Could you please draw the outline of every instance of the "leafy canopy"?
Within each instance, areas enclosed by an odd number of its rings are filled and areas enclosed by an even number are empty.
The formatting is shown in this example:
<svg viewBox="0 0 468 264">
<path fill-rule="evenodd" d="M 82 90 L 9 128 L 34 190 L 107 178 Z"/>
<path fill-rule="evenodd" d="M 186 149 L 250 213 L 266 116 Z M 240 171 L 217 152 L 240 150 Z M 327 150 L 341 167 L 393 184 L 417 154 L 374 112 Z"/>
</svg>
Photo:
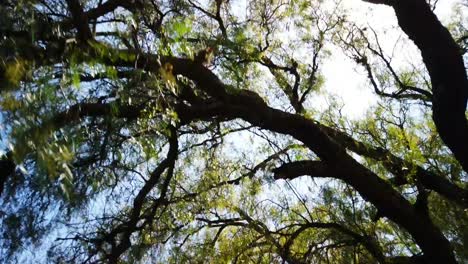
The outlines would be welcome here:
<svg viewBox="0 0 468 264">
<path fill-rule="evenodd" d="M 184 0 L 105 0 L 5 0 L 0 3 L 0 103 L 3 131 L 1 135 L 4 153 L 0 162 L 0 260 L 67 263 L 435 263 L 468 262 L 468 195 L 465 139 L 467 80 L 462 60 L 467 48 L 466 7 L 459 3 L 453 7 L 454 15 L 445 28 L 432 13 L 438 1 L 409 0 L 365 1 L 356 6 L 394 9 L 400 27 L 387 28 L 361 20 L 339 1 L 271 0 L 249 1 L 225 0 L 206 1 Z M 346 111 L 347 98 L 340 98 L 328 84 L 333 79 L 346 77 L 344 73 L 323 70 L 343 64 L 365 83 L 342 79 L 342 86 L 360 85 L 376 95 L 366 114 L 353 119 Z M 426 29 L 407 16 L 417 7 L 419 18 L 437 32 L 437 44 L 423 34 Z M 443 68 L 452 62 L 450 73 Z"/>
</svg>

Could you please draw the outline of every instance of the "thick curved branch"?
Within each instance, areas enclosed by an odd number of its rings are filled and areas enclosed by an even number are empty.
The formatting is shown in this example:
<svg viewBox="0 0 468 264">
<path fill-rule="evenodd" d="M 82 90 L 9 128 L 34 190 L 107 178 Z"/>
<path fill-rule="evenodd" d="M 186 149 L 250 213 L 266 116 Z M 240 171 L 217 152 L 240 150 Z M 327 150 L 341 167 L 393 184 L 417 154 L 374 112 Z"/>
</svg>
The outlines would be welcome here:
<svg viewBox="0 0 468 264">
<path fill-rule="evenodd" d="M 334 178 L 338 175 L 338 171 L 331 166 L 327 165 L 324 161 L 297 161 L 296 162 L 292 162 L 284 164 L 281 166 L 273 170 L 275 180 L 276 179 L 294 179 L 301 176 L 308 175 L 315 177 L 325 177 Z"/>
<path fill-rule="evenodd" d="M 223 103 L 221 109 L 216 115 L 229 118 L 241 118 L 259 127 L 279 133 L 290 135 L 303 143 L 324 161 L 342 169 L 342 174 L 338 176 L 352 186 L 360 193 L 362 197 L 376 206 L 385 216 L 402 226 L 411 234 L 428 258 L 443 261 L 447 263 L 456 263 L 452 250 L 449 243 L 437 227 L 433 224 L 429 218 L 421 216 L 406 199 L 405 199 L 385 181 L 349 156 L 344 149 L 327 135 L 318 124 L 302 116 L 288 113 L 268 107 L 264 102 L 260 102 L 247 93 L 243 93 L 228 87 L 214 74 L 210 70 L 191 60 L 171 57 L 160 57 L 161 64 L 170 63 L 173 67 L 173 75 L 180 74 L 194 81 L 205 92 Z M 158 71 L 160 65 L 155 56 L 140 56 L 141 63 L 131 63 L 131 65 L 140 65 L 147 70 Z M 130 63 L 124 60 L 124 64 Z"/>
<path fill-rule="evenodd" d="M 193 80 L 210 95 L 224 102 L 223 110 L 217 115 L 235 118 L 241 118 L 264 129 L 290 135 L 301 141 L 319 156 L 322 160 L 342 169 L 342 174 L 339 175 L 343 180 L 355 188 L 361 195 L 365 199 L 372 203 L 383 212 L 385 216 L 399 224 L 411 233 L 427 257 L 451 263 L 456 263 L 449 243 L 428 218 L 424 218 L 414 210 L 413 206 L 387 183 L 379 177 L 349 156 L 344 149 L 333 140 L 315 123 L 301 116 L 288 113 L 268 107 L 266 104 L 260 104 L 250 98 L 245 94 L 232 92 L 209 70 L 186 59 L 166 58 L 174 67 L 174 73 L 183 75 Z"/>
<path fill-rule="evenodd" d="M 91 9 L 86 12 L 86 16 L 90 19 L 94 20 L 108 13 L 113 11 L 119 7 L 122 7 L 129 10 L 133 10 L 135 9 L 142 8 L 143 6 L 140 0 L 108 0 L 95 8 Z"/>
</svg>

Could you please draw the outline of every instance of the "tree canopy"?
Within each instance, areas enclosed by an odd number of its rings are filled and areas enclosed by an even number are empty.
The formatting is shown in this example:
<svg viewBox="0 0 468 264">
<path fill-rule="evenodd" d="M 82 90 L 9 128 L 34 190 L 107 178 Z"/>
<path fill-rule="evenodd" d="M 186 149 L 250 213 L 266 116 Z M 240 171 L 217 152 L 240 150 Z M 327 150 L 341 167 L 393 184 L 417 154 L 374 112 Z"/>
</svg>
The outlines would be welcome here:
<svg viewBox="0 0 468 264">
<path fill-rule="evenodd" d="M 394 10 L 395 24 L 385 30 L 379 23 L 358 20 L 344 1 L 298 0 L 4 0 L 0 2 L 0 102 L 3 152 L 0 162 L 0 262 L 83 263 L 464 263 L 468 261 L 468 132 L 467 110 L 468 82 L 464 58 L 468 49 L 466 1 L 454 4 L 451 19 L 442 24 L 435 14 L 439 1 L 413 0 L 355 0 L 361 7 Z M 337 95 L 330 92 L 329 80 L 341 78 L 343 87 L 356 82 L 337 72 L 324 71 L 341 63 L 339 56 L 367 81 L 358 84 L 376 95 L 365 115 L 350 117 Z"/>
</svg>

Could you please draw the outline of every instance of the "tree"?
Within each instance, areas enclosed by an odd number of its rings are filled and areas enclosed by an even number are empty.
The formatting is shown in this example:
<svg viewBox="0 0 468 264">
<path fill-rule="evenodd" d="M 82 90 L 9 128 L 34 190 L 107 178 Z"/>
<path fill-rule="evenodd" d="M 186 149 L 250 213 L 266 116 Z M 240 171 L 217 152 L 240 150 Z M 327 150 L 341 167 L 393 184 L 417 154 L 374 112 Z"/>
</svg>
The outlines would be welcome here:
<svg viewBox="0 0 468 264">
<path fill-rule="evenodd" d="M 394 10 L 400 27 L 408 38 L 399 43 L 409 49 L 415 44 L 424 64 L 406 65 L 392 61 L 398 54 L 389 56 L 378 29 L 351 21 L 340 4 L 317 1 L 250 1 L 244 9 L 236 1 L 76 0 L 6 0 L 1 3 L 0 49 L 2 60 L 0 65 L 1 101 L 8 150 L 1 160 L 0 182 L 2 234 L 0 248 L 5 261 L 33 258 L 61 263 L 193 262 L 328 263 L 456 263 L 468 260 L 465 244 L 468 239 L 468 194 L 466 179 L 468 168 L 467 78 L 463 58 L 467 41 L 463 20 L 454 20 L 447 30 L 433 13 L 436 3 L 420 0 L 366 0 L 369 5 L 383 4 Z M 322 66 L 331 57 L 332 47 L 337 47 L 363 69 L 371 87 L 380 98 L 364 119 L 354 121 L 343 116 L 336 100 L 326 109 L 314 106 L 313 97 L 320 93 L 328 77 L 323 75 Z"/>
</svg>

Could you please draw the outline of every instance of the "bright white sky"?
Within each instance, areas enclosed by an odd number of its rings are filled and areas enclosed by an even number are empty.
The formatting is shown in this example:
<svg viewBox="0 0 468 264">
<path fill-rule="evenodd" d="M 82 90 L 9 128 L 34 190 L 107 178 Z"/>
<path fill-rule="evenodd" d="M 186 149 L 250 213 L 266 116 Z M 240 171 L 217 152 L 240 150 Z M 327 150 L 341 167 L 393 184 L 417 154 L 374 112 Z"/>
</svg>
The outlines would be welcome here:
<svg viewBox="0 0 468 264">
<path fill-rule="evenodd" d="M 333 59 L 324 63 L 322 68 L 326 81 L 324 89 L 329 92 L 337 95 L 342 98 L 342 102 L 344 105 L 343 114 L 347 115 L 352 118 L 360 118 L 370 106 L 376 103 L 378 99 L 369 86 L 367 77 L 364 71 L 361 67 L 356 67 L 356 64 L 345 56 L 340 50 L 335 50 Z M 366 3 L 360 0 L 343 0 L 343 7 L 349 10 L 348 19 L 359 24 L 368 24 L 381 33 L 387 31 L 383 34 L 379 34 L 381 44 L 389 51 L 392 49 L 396 39 L 401 36 L 405 36 L 403 32 L 398 29 L 398 25 L 396 17 L 392 8 L 387 6 Z M 461 2 L 460 0 L 439 0 L 435 12 L 441 21 L 446 25 L 450 18 L 449 16 L 454 5 Z M 419 59 L 419 51 L 410 49 L 407 56 L 415 56 Z M 327 99 L 322 97 L 320 103 L 325 108 L 328 104 Z"/>
</svg>

